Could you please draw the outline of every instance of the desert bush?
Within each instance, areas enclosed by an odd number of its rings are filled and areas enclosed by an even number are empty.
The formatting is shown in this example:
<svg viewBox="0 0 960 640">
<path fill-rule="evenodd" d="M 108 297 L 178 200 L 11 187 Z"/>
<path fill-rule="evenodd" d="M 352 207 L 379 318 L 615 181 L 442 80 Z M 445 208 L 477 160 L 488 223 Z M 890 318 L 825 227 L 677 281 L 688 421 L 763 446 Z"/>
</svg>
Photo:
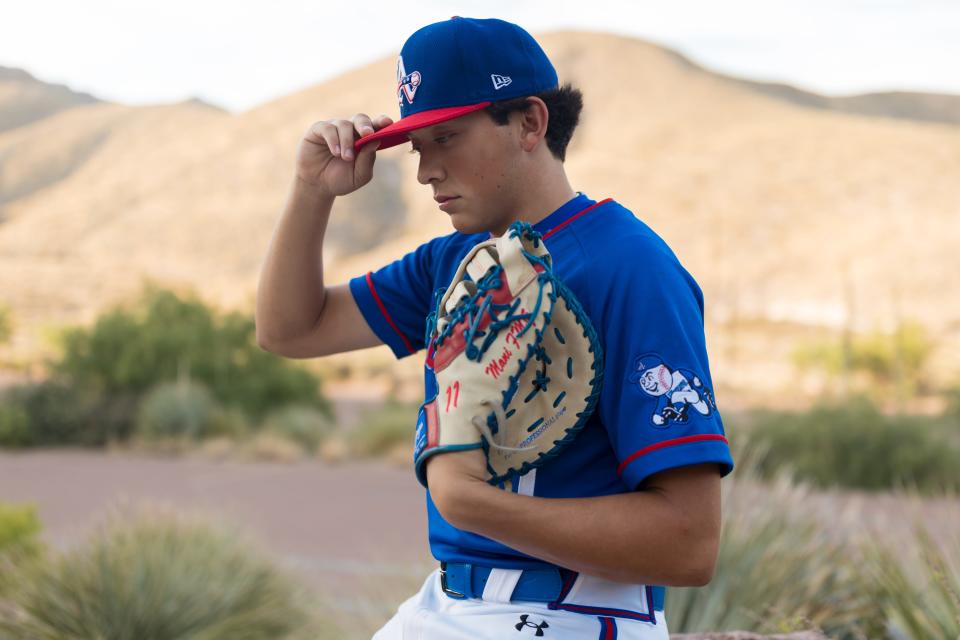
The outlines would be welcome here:
<svg viewBox="0 0 960 640">
<path fill-rule="evenodd" d="M 334 424 L 328 415 L 309 406 L 290 405 L 271 412 L 265 420 L 261 430 L 265 432 L 282 436 L 296 443 L 311 454 L 316 452 L 319 446 L 334 429 Z"/>
<path fill-rule="evenodd" d="M 147 440 L 158 440 L 170 438 L 198 439 L 207 435 L 218 408 L 216 402 L 207 388 L 201 383 L 184 379 L 174 382 L 161 383 L 148 393 L 142 402 L 137 421 L 137 434 Z"/>
<path fill-rule="evenodd" d="M 724 480 L 722 500 L 724 507 L 720 545 L 714 577 L 705 588 L 668 588 L 665 606 L 671 633 L 744 630 L 759 633 L 785 633 L 813 628 L 823 629 L 831 637 L 854 638 L 857 629 L 876 628 L 879 624 L 868 596 L 861 592 L 859 575 L 850 559 L 854 549 L 846 539 L 828 535 L 817 516 L 804 505 L 808 489 L 794 483 L 788 473 L 781 473 L 759 494 L 761 468 L 765 453 L 761 447 L 738 447 L 734 474 Z"/>
<path fill-rule="evenodd" d="M 409 447 L 412 457 L 414 435 L 419 405 L 414 405 L 390 401 L 380 408 L 367 413 L 348 435 L 348 446 L 352 454 L 363 456 L 377 456 L 386 454 L 399 447 Z"/>
<path fill-rule="evenodd" d="M 799 479 L 810 481 L 821 487 L 838 486 L 876 490 L 905 487 L 934 492 L 960 487 L 960 448 L 950 445 L 936 419 L 922 416 L 885 416 L 867 398 L 857 397 L 841 403 L 822 403 L 803 413 L 758 410 L 751 415 L 745 432 L 747 437 L 769 450 L 760 470 L 766 478 L 782 467 L 792 467 Z"/>
<path fill-rule="evenodd" d="M 92 327 L 67 327 L 60 336 L 62 355 L 50 363 L 52 370 L 68 379 L 92 385 L 107 395 L 126 393 L 141 395 L 159 383 L 172 380 L 184 374 L 206 385 L 221 405 L 237 407 L 259 421 L 269 409 L 293 403 L 308 405 L 329 413 L 330 405 L 320 392 L 320 380 L 303 367 L 260 349 L 255 340 L 255 327 L 252 314 L 230 313 L 220 317 L 192 294 L 180 294 L 148 284 L 139 298 L 129 305 L 114 307 L 99 317 Z"/>
<path fill-rule="evenodd" d="M 228 438 L 234 440 L 241 440 L 245 438 L 253 431 L 254 427 L 249 417 L 240 409 L 236 407 L 224 407 L 220 406 L 213 414 L 207 426 L 205 437 L 214 438 Z"/>
<path fill-rule="evenodd" d="M 892 548 L 880 541 L 871 541 L 868 545 L 868 562 L 866 569 L 882 607 L 887 623 L 887 634 L 894 639 L 907 638 L 913 640 L 954 640 L 960 637 L 960 564 L 960 538 L 955 535 L 952 541 L 953 559 L 934 542 L 926 527 L 919 526 L 916 533 L 917 546 L 909 550 Z"/>
<path fill-rule="evenodd" d="M 15 574 L 27 564 L 39 560 L 45 548 L 40 540 L 41 524 L 34 505 L 19 505 L 0 503 L 0 596 L 6 593 L 15 583 Z"/>
<path fill-rule="evenodd" d="M 307 453 L 301 444 L 281 434 L 266 432 L 255 433 L 239 447 L 239 455 L 244 459 L 258 461 L 285 463 L 296 462 L 303 459 Z"/>
<path fill-rule="evenodd" d="M 22 405 L 0 399 L 0 448 L 8 447 L 15 448 L 29 445 L 31 439 L 29 425 L 29 417 L 25 409 Z"/>
<path fill-rule="evenodd" d="M 930 385 L 927 363 L 933 352 L 934 344 L 923 325 L 913 321 L 906 321 L 899 324 L 893 332 L 874 331 L 867 334 L 855 335 L 846 341 L 841 337 L 831 340 L 820 340 L 799 345 L 793 352 L 793 363 L 800 369 L 818 368 L 832 377 L 846 376 L 855 372 L 863 373 L 869 380 L 871 388 L 882 389 L 884 393 L 894 390 L 900 397 L 909 396 L 927 389 Z"/>
<path fill-rule="evenodd" d="M 0 404 L 8 415 L 10 440 L 1 443 L 6 446 L 59 445 L 102 445 L 115 436 L 116 423 L 100 420 L 108 410 L 109 405 L 99 393 L 87 388 L 76 387 L 59 380 L 49 380 L 38 383 L 30 383 L 5 389 L 0 400 Z M 21 426 L 14 426 L 14 422 L 20 422 L 24 413 L 27 417 L 26 435 Z"/>
<path fill-rule="evenodd" d="M 13 334 L 14 324 L 12 310 L 8 305 L 0 304 L 0 345 L 8 342 Z"/>
<path fill-rule="evenodd" d="M 0 620 L 0 630 L 20 639 L 77 638 L 163 640 L 172 638 L 250 640 L 292 637 L 310 625 L 309 607 L 301 586 L 248 544 L 240 541 L 230 532 L 217 529 L 195 518 L 144 512 L 126 520 L 116 517 L 84 544 L 37 568 L 10 597 L 16 614 L 7 621 Z"/>
</svg>

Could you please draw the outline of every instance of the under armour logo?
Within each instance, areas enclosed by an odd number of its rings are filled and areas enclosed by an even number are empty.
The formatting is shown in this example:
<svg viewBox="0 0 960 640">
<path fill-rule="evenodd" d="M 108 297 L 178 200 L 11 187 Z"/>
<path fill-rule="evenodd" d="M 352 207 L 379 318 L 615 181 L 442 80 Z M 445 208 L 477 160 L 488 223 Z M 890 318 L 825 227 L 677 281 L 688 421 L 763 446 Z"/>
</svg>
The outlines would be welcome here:
<svg viewBox="0 0 960 640">
<path fill-rule="evenodd" d="M 535 636 L 539 637 L 544 636 L 544 629 L 550 627 L 546 621 L 542 621 L 539 625 L 528 621 L 529 614 L 522 614 L 520 617 L 520 622 L 515 625 L 516 630 L 520 631 L 525 627 L 531 627 L 536 629 Z"/>
<path fill-rule="evenodd" d="M 422 77 L 419 71 L 414 71 L 408 74 L 406 72 L 402 56 L 399 56 L 397 63 L 397 88 L 398 102 L 402 107 L 405 96 L 408 103 L 412 103 L 416 92 L 422 81 Z"/>
<path fill-rule="evenodd" d="M 495 90 L 498 90 L 512 83 L 512 79 L 510 77 L 497 74 L 491 74 L 491 78 L 493 82 Z"/>
</svg>

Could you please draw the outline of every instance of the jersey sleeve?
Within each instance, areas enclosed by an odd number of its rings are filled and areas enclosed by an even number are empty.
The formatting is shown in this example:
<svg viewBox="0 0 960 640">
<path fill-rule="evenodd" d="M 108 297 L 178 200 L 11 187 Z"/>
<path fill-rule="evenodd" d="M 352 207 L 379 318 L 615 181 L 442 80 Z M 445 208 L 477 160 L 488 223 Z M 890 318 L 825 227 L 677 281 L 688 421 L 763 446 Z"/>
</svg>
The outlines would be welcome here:
<svg viewBox="0 0 960 640">
<path fill-rule="evenodd" d="M 425 322 L 431 301 L 435 255 L 442 237 L 423 244 L 413 251 L 375 271 L 352 278 L 349 282 L 351 292 L 362 314 L 373 331 L 393 352 L 398 359 L 415 353 L 424 347 Z"/>
<path fill-rule="evenodd" d="M 671 253 L 654 248 L 641 248 L 624 257 L 627 268 L 621 268 L 607 280 L 612 284 L 604 289 L 600 331 L 604 346 L 604 381 L 598 408 L 619 462 L 618 473 L 630 489 L 634 489 L 649 475 L 674 467 L 711 462 L 718 464 L 721 477 L 733 471 L 733 461 L 715 396 L 705 345 L 702 292 L 696 282 Z"/>
</svg>

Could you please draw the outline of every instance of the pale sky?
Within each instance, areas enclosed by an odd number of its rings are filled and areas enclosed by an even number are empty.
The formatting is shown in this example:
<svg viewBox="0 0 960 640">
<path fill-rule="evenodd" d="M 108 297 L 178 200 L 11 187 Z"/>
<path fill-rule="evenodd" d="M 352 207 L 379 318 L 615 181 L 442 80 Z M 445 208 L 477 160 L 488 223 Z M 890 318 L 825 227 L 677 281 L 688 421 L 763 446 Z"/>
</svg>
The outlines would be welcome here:
<svg viewBox="0 0 960 640">
<path fill-rule="evenodd" d="M 0 22 L 0 65 L 23 68 L 44 82 L 59 83 L 107 100 L 135 105 L 175 102 L 194 96 L 237 113 L 382 57 L 396 55 L 408 35 L 423 25 L 456 16 L 497 17 L 516 22 L 533 33 L 562 28 L 606 31 L 635 36 L 676 49 L 708 69 L 752 79 L 787 82 L 806 89 L 833 95 L 886 90 L 917 90 L 960 94 L 960 0 L 634 0 L 525 0 L 366 2 L 199 0 L 18 0 L 4 0 Z"/>
</svg>

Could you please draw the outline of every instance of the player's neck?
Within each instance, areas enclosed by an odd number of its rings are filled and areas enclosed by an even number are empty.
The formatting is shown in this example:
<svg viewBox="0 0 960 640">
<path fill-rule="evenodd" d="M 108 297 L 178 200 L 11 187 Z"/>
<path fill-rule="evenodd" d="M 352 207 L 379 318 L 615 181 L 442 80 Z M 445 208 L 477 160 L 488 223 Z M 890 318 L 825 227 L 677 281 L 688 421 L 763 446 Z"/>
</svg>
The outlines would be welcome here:
<svg viewBox="0 0 960 640">
<path fill-rule="evenodd" d="M 534 224 L 541 221 L 577 195 L 571 186 L 561 163 L 557 163 L 552 169 L 532 175 L 525 182 L 525 188 L 518 200 L 515 210 L 519 214 L 513 219 L 508 221 L 504 228 L 490 231 L 495 236 L 503 235 L 510 223 L 519 220 Z"/>
</svg>

